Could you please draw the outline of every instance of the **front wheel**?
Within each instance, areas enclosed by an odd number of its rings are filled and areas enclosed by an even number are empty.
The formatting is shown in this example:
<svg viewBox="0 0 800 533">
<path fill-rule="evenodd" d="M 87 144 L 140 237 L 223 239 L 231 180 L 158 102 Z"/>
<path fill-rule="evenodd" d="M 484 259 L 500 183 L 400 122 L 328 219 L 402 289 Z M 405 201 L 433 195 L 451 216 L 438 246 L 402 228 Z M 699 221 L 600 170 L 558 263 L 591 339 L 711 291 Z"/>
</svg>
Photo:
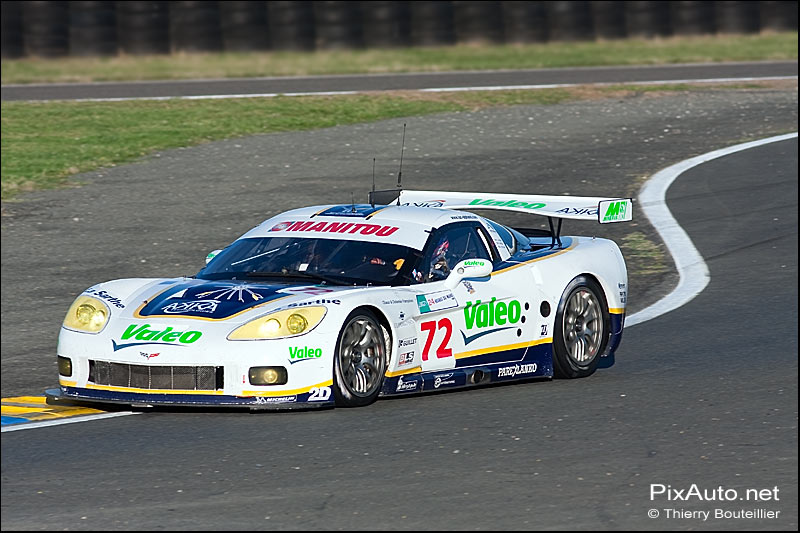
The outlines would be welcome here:
<svg viewBox="0 0 800 533">
<path fill-rule="evenodd" d="M 334 360 L 334 395 L 337 406 L 356 407 L 368 405 L 376 400 L 380 392 L 388 362 L 386 343 L 382 327 L 373 313 L 365 309 L 355 311 L 348 316 L 338 337 Z"/>
<path fill-rule="evenodd" d="M 570 282 L 564 291 L 556 314 L 553 350 L 553 365 L 555 378 L 578 378 L 588 376 L 595 372 L 601 355 L 608 341 L 608 311 L 603 291 L 595 281 L 585 276 L 578 276 Z"/>
</svg>

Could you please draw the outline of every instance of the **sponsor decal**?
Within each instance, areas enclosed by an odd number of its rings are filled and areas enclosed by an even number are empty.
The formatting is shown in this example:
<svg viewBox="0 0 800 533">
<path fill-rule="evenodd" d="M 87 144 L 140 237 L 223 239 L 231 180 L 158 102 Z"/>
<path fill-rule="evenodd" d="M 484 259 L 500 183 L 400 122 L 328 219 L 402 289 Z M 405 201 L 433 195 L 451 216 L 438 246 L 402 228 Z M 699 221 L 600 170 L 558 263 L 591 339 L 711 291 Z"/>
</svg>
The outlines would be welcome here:
<svg viewBox="0 0 800 533">
<path fill-rule="evenodd" d="M 472 294 L 476 291 L 475 290 L 470 282 L 466 280 L 462 280 L 462 283 L 466 289 L 470 294 Z"/>
<path fill-rule="evenodd" d="M 222 288 L 197 294 L 197 297 L 201 298 L 210 297 L 214 300 L 229 300 L 235 297 L 237 298 L 239 302 L 244 302 L 245 295 L 249 297 L 254 301 L 262 300 L 264 296 L 252 289 L 258 289 L 258 287 L 253 287 L 246 285 L 238 285 L 236 286 Z M 211 296 L 215 294 L 217 296 Z"/>
<path fill-rule="evenodd" d="M 305 232 L 316 232 L 350 234 L 373 235 L 380 237 L 390 236 L 400 228 L 393 226 L 384 226 L 377 224 L 364 223 L 312 221 L 293 221 L 284 223 L 289 225 L 280 230 L 276 229 L 280 224 L 272 228 L 270 231 Z"/>
<path fill-rule="evenodd" d="M 272 232 L 277 231 L 281 231 L 285 230 L 294 223 L 291 221 L 287 221 L 289 222 L 282 222 L 274 226 L 269 230 Z"/>
<path fill-rule="evenodd" d="M 456 307 L 458 306 L 457 300 L 451 291 L 447 290 L 428 294 L 418 295 L 416 297 L 418 306 L 420 313 L 426 313 Z"/>
<path fill-rule="evenodd" d="M 406 206 L 421 207 L 435 207 L 433 208 L 443 207 L 445 203 L 445 200 L 428 200 L 430 201 L 416 202 L 407 202 L 400 205 Z"/>
<path fill-rule="evenodd" d="M 414 391 L 418 389 L 419 385 L 419 380 L 415 379 L 407 381 L 404 380 L 404 376 L 400 376 L 397 382 L 396 388 L 396 392 L 407 391 Z"/>
<path fill-rule="evenodd" d="M 187 283 L 173 284 L 172 288 L 154 296 L 134 315 L 138 318 L 152 316 L 184 316 L 217 320 L 226 318 L 252 307 L 284 296 L 275 292 L 274 287 L 259 283 L 238 283 L 233 281 L 217 282 L 202 282 L 192 281 Z"/>
<path fill-rule="evenodd" d="M 120 299 L 102 290 L 98 290 L 93 288 L 90 288 L 86 290 L 85 289 L 84 294 L 92 295 L 109 303 L 119 308 L 124 308 L 125 306 Z"/>
<path fill-rule="evenodd" d="M 402 338 L 399 342 L 399 347 L 409 346 L 412 345 L 416 344 L 418 338 L 414 337 L 413 338 L 403 339 Z"/>
<path fill-rule="evenodd" d="M 477 198 L 472 200 L 469 205 L 503 206 L 506 207 L 518 207 L 526 209 L 539 209 L 545 207 L 546 203 L 536 202 L 531 202 L 533 203 L 513 200 L 498 200 Z"/>
<path fill-rule="evenodd" d="M 169 314 L 178 314 L 191 312 L 204 313 L 214 313 L 219 305 L 219 301 L 215 300 L 198 300 L 200 301 L 179 302 L 175 302 L 168 304 L 162 308 L 162 312 Z"/>
<path fill-rule="evenodd" d="M 297 402 L 297 395 L 288 395 L 290 396 L 266 397 L 255 397 L 255 403 L 258 404 L 280 403 L 291 402 Z"/>
<path fill-rule="evenodd" d="M 621 220 L 625 220 L 627 210 L 628 202 L 624 200 L 620 201 L 612 202 L 608 205 L 608 207 L 603 217 L 603 222 L 609 222 Z"/>
<path fill-rule="evenodd" d="M 468 260 L 464 262 L 464 266 L 467 267 L 481 267 L 485 265 L 485 262 L 481 260 Z"/>
<path fill-rule="evenodd" d="M 384 305 L 391 305 L 408 304 L 413 302 L 413 300 L 411 299 L 398 299 L 394 298 L 396 299 L 383 300 L 380 302 Z"/>
<path fill-rule="evenodd" d="M 123 344 L 117 344 L 112 338 L 112 343 L 114 351 L 128 347 L 149 344 L 187 345 L 196 342 L 203 334 L 199 331 L 174 331 L 172 327 L 168 327 L 164 330 L 150 329 L 150 324 L 145 324 L 141 325 L 131 324 L 121 336 L 121 340 L 127 340 L 133 338 L 143 342 Z"/>
<path fill-rule="evenodd" d="M 309 402 L 316 401 L 325 401 L 330 399 L 331 395 L 331 388 L 326 386 L 327 387 L 312 387 L 308 399 Z"/>
<path fill-rule="evenodd" d="M 156 357 L 160 355 L 160 353 L 156 353 L 150 354 L 144 352 L 140 352 L 140 355 L 148 360 L 154 357 Z"/>
<path fill-rule="evenodd" d="M 473 215 L 453 215 L 449 218 L 452 220 L 475 219 L 477 219 L 477 216 Z"/>
<path fill-rule="evenodd" d="M 456 380 L 453 378 L 454 374 L 452 373 L 443 374 L 434 376 L 434 388 L 439 388 L 440 386 L 447 385 L 455 384 Z"/>
<path fill-rule="evenodd" d="M 310 348 L 306 346 L 302 348 L 298 347 L 289 347 L 290 361 L 290 365 L 300 361 L 318 358 L 322 358 L 322 350 L 319 348 Z"/>
<path fill-rule="evenodd" d="M 465 345 L 487 334 L 507 329 L 512 329 L 512 325 L 524 320 L 521 303 L 517 300 L 511 300 L 507 303 L 503 301 L 498 302 L 494 296 L 489 302 L 482 302 L 478 300 L 474 302 L 468 301 L 464 310 L 465 327 L 468 331 L 473 329 L 484 330 L 468 337 L 462 330 Z"/>
<path fill-rule="evenodd" d="M 507 246 L 499 234 L 492 225 L 487 225 L 489 226 L 484 226 L 489 232 L 492 239 L 495 244 L 499 250 L 507 250 Z"/>
<path fill-rule="evenodd" d="M 597 216 L 598 211 L 596 207 L 588 208 L 578 208 L 568 207 L 556 211 L 556 213 L 560 213 L 570 215 L 584 215 Z"/>
<path fill-rule="evenodd" d="M 401 353 L 398 357 L 398 366 L 404 366 L 413 363 L 414 359 L 415 352 L 412 351 Z"/>
<path fill-rule="evenodd" d="M 512 366 L 502 367 L 498 368 L 498 377 L 513 377 L 526 374 L 531 374 L 536 372 L 538 367 L 536 363 L 530 364 L 516 364 Z"/>
<path fill-rule="evenodd" d="M 340 305 L 341 301 L 337 299 L 317 299 L 317 300 L 295 303 L 291 303 L 286 306 L 290 308 L 297 307 L 301 307 L 313 305 L 332 304 L 336 305 Z"/>
</svg>

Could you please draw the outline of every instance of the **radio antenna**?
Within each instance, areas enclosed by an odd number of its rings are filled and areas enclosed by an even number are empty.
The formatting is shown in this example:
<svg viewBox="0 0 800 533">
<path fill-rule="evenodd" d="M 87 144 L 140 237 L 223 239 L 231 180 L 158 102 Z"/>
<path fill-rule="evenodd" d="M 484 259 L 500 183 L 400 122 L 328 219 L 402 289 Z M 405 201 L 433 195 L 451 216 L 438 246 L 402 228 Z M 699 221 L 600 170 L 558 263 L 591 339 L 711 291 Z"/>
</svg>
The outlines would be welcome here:
<svg viewBox="0 0 800 533">
<path fill-rule="evenodd" d="M 404 123 L 402 140 L 401 153 L 400 164 L 398 174 L 397 188 L 401 190 L 402 168 L 403 159 L 404 151 L 404 144 L 406 129 L 406 123 Z M 398 193 L 397 205 L 400 205 L 400 197 Z"/>
<path fill-rule="evenodd" d="M 356 213 L 357 212 L 355 206 L 354 198 L 354 194 L 351 190 L 351 211 L 352 213 Z"/>
<path fill-rule="evenodd" d="M 369 195 L 371 206 L 373 209 L 375 206 L 374 201 L 373 199 L 375 191 L 375 166 L 376 158 L 373 158 L 372 182 L 372 193 L 374 194 Z"/>
</svg>

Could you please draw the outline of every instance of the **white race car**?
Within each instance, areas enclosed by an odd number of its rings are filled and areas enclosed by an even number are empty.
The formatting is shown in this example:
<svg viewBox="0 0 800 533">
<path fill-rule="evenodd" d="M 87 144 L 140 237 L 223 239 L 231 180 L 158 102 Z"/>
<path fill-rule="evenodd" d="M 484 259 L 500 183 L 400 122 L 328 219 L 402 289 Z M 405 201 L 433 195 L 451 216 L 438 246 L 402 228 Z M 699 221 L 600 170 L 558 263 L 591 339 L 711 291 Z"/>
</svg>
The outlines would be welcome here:
<svg viewBox="0 0 800 533">
<path fill-rule="evenodd" d="M 60 332 L 58 347 L 59 388 L 46 391 L 50 401 L 108 402 L 138 406 L 181 405 L 292 409 L 322 406 L 364 406 L 383 396 L 425 392 L 530 378 L 583 377 L 611 364 L 623 330 L 627 290 L 627 268 L 617 244 L 607 239 L 559 235 L 563 218 L 604 222 L 631 221 L 632 199 L 396 190 L 391 202 L 296 208 L 264 221 L 219 252 L 213 252 L 196 276 L 165 279 L 124 279 L 100 283 L 82 292 L 69 309 Z M 467 210 L 501 209 L 547 216 L 551 230 L 515 230 L 472 213 Z"/>
</svg>

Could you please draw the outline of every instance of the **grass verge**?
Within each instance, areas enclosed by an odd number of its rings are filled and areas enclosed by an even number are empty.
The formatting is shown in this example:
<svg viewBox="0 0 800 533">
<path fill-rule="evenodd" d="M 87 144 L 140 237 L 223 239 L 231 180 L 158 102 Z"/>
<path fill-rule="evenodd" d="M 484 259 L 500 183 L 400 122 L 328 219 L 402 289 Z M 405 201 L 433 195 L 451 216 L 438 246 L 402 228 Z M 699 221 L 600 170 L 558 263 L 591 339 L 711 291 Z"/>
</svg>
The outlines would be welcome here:
<svg viewBox="0 0 800 533">
<path fill-rule="evenodd" d="M 12 200 L 23 192 L 63 186 L 70 175 L 128 162 L 157 151 L 248 135 L 312 129 L 443 112 L 472 111 L 486 107 L 525 104 L 545 105 L 582 99 L 621 97 L 656 91 L 691 91 L 714 90 L 721 86 L 682 84 L 678 86 L 612 86 L 563 88 L 559 89 L 436 93 L 400 92 L 324 97 L 315 96 L 209 100 L 184 100 L 100 102 L 2 102 L 2 201 Z M 769 87 L 768 82 L 747 87 Z"/>
<path fill-rule="evenodd" d="M 582 42 L 559 42 L 518 45 L 466 45 L 337 51 L 294 52 L 202 53 L 149 56 L 119 56 L 104 58 L 17 59 L 2 61 L 2 84 L 183 79 L 407 72 L 513 69 L 710 62 L 774 60 L 796 60 L 798 56 L 798 32 L 781 32 L 749 35 L 719 35 Z"/>
</svg>

